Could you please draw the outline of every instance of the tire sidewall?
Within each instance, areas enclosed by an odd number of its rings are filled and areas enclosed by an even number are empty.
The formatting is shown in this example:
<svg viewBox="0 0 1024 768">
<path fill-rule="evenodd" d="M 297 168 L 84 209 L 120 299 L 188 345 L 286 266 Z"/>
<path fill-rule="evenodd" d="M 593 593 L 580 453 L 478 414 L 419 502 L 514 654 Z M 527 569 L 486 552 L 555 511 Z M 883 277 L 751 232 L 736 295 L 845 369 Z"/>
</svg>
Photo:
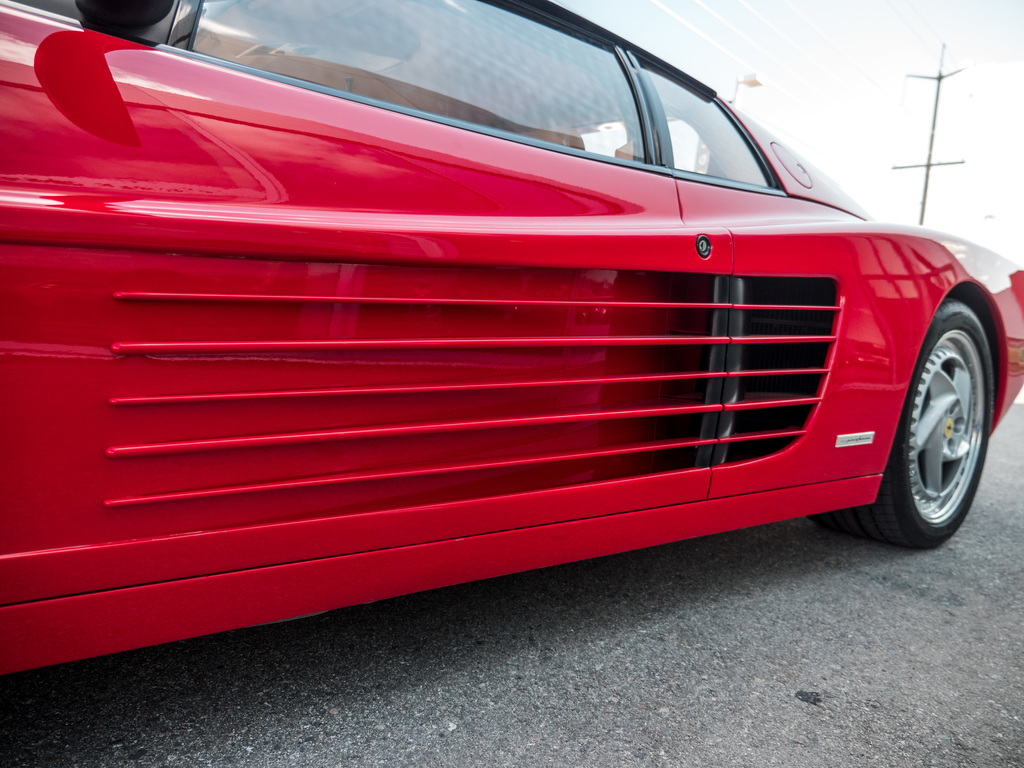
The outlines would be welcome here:
<svg viewBox="0 0 1024 768">
<path fill-rule="evenodd" d="M 897 507 L 903 512 L 896 517 L 900 528 L 909 545 L 917 547 L 934 547 L 949 539 L 962 524 L 972 503 L 981 479 L 991 430 L 994 398 L 994 368 L 986 334 L 977 316 L 967 305 L 955 300 L 948 300 L 942 304 L 936 313 L 923 342 L 908 389 L 888 468 L 898 500 Z M 933 525 L 924 520 L 918 511 L 911 489 L 910 478 L 911 464 L 909 442 L 915 398 L 926 364 L 939 340 L 947 333 L 957 329 L 967 334 L 976 346 L 981 362 L 985 402 L 982 416 L 981 437 L 976 464 L 965 493 L 953 515 L 943 525 Z"/>
</svg>

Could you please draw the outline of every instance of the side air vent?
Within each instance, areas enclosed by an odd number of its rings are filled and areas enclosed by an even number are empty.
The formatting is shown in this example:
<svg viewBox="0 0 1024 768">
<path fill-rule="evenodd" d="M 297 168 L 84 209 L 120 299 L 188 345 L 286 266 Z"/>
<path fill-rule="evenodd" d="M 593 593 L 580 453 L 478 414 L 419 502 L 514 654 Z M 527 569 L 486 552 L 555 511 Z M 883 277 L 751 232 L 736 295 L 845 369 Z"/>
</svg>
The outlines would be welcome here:
<svg viewBox="0 0 1024 768">
<path fill-rule="evenodd" d="M 110 508 L 169 503 L 210 505 L 228 497 L 276 498 L 275 506 L 337 514 L 426 505 L 697 468 L 699 448 L 715 444 L 713 417 L 718 413 L 728 340 L 728 277 L 632 271 L 527 268 L 423 267 L 318 264 L 315 278 L 291 275 L 285 264 L 273 281 L 253 279 L 246 290 L 237 279 L 187 287 L 152 284 L 125 287 L 114 295 L 135 335 L 112 344 L 126 375 L 110 399 L 120 440 L 106 454 L 119 462 L 121 493 L 106 500 Z"/>
<path fill-rule="evenodd" d="M 736 277 L 732 279 L 730 289 L 732 305 L 729 328 L 731 343 L 728 349 L 726 365 L 728 373 L 722 394 L 723 412 L 719 418 L 713 464 L 740 461 L 765 456 L 783 449 L 804 432 L 808 420 L 820 400 L 830 361 L 830 353 L 840 318 L 835 282 L 825 278 Z"/>
</svg>

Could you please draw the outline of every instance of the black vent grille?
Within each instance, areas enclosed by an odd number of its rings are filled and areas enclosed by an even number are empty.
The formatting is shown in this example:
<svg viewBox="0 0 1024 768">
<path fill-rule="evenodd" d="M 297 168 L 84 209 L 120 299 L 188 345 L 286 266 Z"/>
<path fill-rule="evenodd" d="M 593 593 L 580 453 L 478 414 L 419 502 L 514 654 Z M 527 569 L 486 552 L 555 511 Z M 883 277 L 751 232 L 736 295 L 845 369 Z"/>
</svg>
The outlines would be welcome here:
<svg viewBox="0 0 1024 768">
<path fill-rule="evenodd" d="M 804 433 L 813 410 L 820 402 L 830 362 L 830 353 L 840 318 L 835 282 L 825 278 L 736 277 L 730 283 L 731 308 L 729 323 L 730 343 L 725 364 L 727 373 L 722 392 L 723 411 L 718 416 L 716 435 L 719 441 L 713 450 L 712 464 L 732 463 L 765 456 L 783 449 Z"/>
</svg>

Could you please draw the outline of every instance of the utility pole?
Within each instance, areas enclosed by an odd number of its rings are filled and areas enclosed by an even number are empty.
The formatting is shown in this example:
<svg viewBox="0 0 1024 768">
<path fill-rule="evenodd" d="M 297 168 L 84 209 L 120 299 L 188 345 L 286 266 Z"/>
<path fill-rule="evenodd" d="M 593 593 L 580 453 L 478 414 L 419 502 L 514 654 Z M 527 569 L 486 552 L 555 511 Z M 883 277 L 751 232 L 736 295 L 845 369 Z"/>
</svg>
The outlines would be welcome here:
<svg viewBox="0 0 1024 768">
<path fill-rule="evenodd" d="M 931 168 L 937 166 L 964 164 L 964 160 L 948 162 L 933 162 L 933 151 L 942 81 L 963 71 L 964 67 L 943 75 L 945 44 L 943 43 L 940 55 L 940 62 L 937 76 L 910 75 L 906 77 L 936 80 L 936 90 L 928 151 L 927 162 L 923 164 L 900 166 L 893 166 L 894 170 L 918 168 L 925 168 L 924 184 L 919 221 L 919 226 L 924 224 Z"/>
</svg>

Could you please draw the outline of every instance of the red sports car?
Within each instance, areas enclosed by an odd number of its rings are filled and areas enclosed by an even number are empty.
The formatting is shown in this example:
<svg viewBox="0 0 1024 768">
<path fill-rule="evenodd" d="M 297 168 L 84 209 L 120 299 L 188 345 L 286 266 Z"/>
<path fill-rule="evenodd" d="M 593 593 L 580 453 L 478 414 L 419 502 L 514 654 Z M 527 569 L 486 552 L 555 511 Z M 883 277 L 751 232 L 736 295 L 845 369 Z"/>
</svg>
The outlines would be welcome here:
<svg viewBox="0 0 1024 768">
<path fill-rule="evenodd" d="M 37 0 L 0 4 L 0 385 L 3 389 L 0 536 L 0 671 L 8 672 L 332 609 L 396 595 L 797 516 L 897 544 L 930 548 L 949 538 L 963 521 L 980 480 L 988 436 L 1024 383 L 1024 277 L 1012 264 L 974 245 L 936 232 L 875 223 L 828 179 L 693 78 L 545 0 Z"/>
</svg>

